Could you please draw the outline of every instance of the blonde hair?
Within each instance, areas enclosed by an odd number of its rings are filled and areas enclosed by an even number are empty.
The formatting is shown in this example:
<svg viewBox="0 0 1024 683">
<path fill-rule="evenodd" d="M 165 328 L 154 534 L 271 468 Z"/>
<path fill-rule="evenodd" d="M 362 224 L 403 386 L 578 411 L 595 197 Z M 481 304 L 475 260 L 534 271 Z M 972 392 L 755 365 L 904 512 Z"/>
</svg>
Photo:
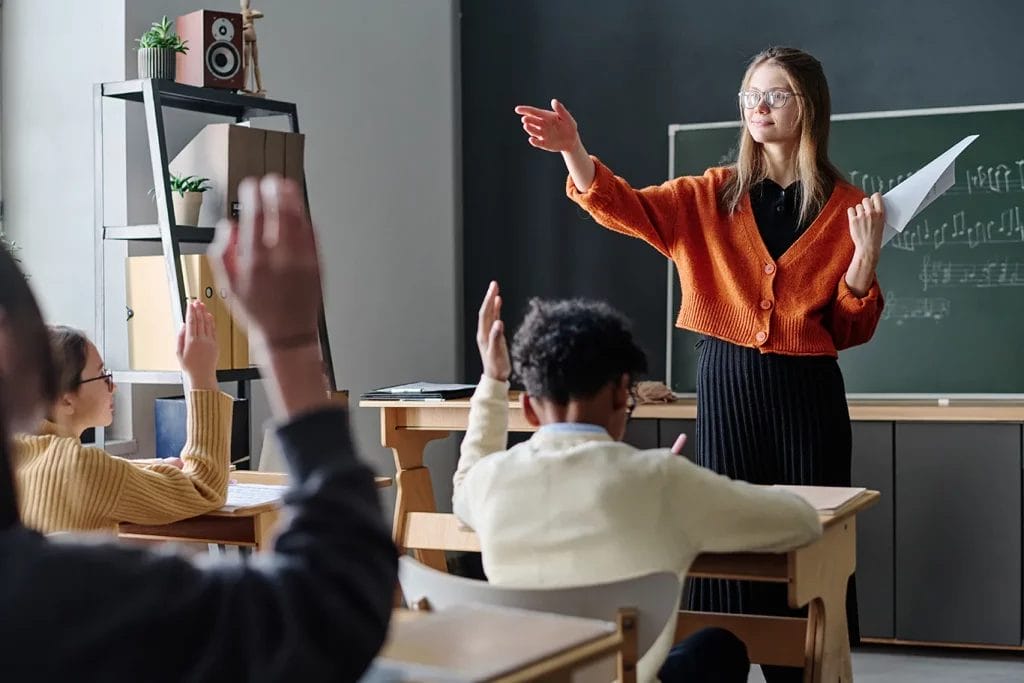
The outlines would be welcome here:
<svg viewBox="0 0 1024 683">
<path fill-rule="evenodd" d="M 841 174 L 828 158 L 828 147 L 831 107 L 828 85 L 820 62 L 812 56 L 798 49 L 786 47 L 771 47 L 756 55 L 751 61 L 742 80 L 742 89 L 746 89 L 755 69 L 767 63 L 775 64 L 784 70 L 797 97 L 792 98 L 799 108 L 800 122 L 800 138 L 796 161 L 796 175 L 801 184 L 798 224 L 806 225 L 820 212 Z M 752 187 L 767 177 L 767 168 L 762 145 L 754 140 L 745 124 L 742 105 L 740 105 L 741 128 L 738 155 L 731 175 L 722 188 L 720 198 L 724 207 L 731 213 L 736 211 L 743 197 L 747 195 Z"/>
</svg>

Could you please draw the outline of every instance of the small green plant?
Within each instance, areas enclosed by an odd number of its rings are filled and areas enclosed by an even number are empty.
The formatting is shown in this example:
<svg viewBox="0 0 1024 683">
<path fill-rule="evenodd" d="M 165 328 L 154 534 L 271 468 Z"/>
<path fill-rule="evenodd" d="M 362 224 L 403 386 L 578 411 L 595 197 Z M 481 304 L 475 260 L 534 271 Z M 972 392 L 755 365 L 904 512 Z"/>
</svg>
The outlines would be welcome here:
<svg viewBox="0 0 1024 683">
<path fill-rule="evenodd" d="M 171 174 L 170 180 L 171 190 L 183 197 L 186 192 L 204 192 L 211 188 L 206 184 L 210 182 L 208 178 L 189 175 L 190 176 L 182 176 Z"/>
<path fill-rule="evenodd" d="M 15 241 L 9 240 L 6 234 L 0 229 L 0 245 L 7 250 L 17 263 L 21 263 L 21 261 L 17 255 L 21 248 Z"/>
<path fill-rule="evenodd" d="M 187 41 L 182 40 L 175 32 L 171 23 L 165 15 L 160 22 L 154 22 L 149 30 L 136 40 L 140 48 L 160 48 L 171 49 L 179 53 L 188 53 Z"/>
</svg>

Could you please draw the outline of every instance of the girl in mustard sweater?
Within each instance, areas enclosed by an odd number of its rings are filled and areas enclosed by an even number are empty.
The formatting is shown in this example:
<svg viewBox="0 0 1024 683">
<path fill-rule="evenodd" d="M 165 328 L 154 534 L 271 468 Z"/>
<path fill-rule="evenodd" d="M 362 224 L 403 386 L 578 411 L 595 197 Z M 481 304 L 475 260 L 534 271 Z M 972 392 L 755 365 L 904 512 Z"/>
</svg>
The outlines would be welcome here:
<svg viewBox="0 0 1024 683">
<path fill-rule="evenodd" d="M 110 455 L 102 449 L 83 445 L 79 437 L 89 427 L 104 427 L 112 424 L 114 383 L 96 347 L 81 332 L 64 326 L 49 329 L 59 377 L 58 396 L 37 434 L 16 436 L 14 464 L 21 516 L 26 525 L 41 531 L 103 530 L 116 531 L 117 523 L 164 524 L 204 513 L 222 506 L 226 497 L 229 463 L 232 399 L 218 390 L 216 376 L 217 348 L 213 317 L 199 301 L 187 308 L 186 322 L 178 337 L 178 356 L 191 387 L 188 397 L 187 439 L 179 460 L 128 460 Z"/>
<path fill-rule="evenodd" d="M 524 106 L 516 108 L 532 146 L 561 154 L 570 173 L 566 192 L 602 226 L 644 240 L 676 264 L 683 300 L 676 325 L 703 334 L 698 353 L 696 461 L 718 473 L 759 484 L 851 485 L 851 430 L 842 375 L 836 359 L 838 350 L 866 342 L 873 334 L 884 305 L 875 272 L 880 253 L 885 214 L 880 194 L 869 198 L 845 181 L 829 159 L 830 94 L 821 64 L 812 56 L 793 48 L 770 48 L 752 59 L 737 94 L 741 124 L 738 158 L 730 167 L 709 169 L 703 176 L 682 177 L 638 191 L 585 151 L 572 115 L 558 101 L 552 101 L 553 111 Z M 695 610 L 755 613 L 785 613 L 785 588 L 720 580 L 692 580 L 688 605 Z M 768 682 L 801 679 L 800 671 L 763 666 Z M 852 632 L 856 640 L 856 618 L 851 618 Z"/>
</svg>

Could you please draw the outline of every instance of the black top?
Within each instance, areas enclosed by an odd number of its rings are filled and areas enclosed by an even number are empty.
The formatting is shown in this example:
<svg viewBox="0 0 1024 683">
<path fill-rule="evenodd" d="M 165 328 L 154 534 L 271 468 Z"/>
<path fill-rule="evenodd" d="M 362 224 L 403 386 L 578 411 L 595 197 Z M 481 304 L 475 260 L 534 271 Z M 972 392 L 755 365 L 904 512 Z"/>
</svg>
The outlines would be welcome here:
<svg viewBox="0 0 1024 683">
<path fill-rule="evenodd" d="M 279 429 L 277 435 L 290 467 L 291 481 L 283 527 L 271 553 L 259 554 L 246 564 L 212 563 L 114 545 L 53 542 L 18 525 L 0 533 L 0 650 L 4 654 L 2 679 L 13 681 L 357 681 L 385 639 L 397 577 L 397 555 L 381 512 L 372 472 L 356 457 L 345 410 L 328 409 L 302 416 Z"/>
<path fill-rule="evenodd" d="M 784 188 L 768 178 L 751 187 L 750 200 L 755 220 L 763 241 L 773 260 L 778 260 L 795 241 L 807 226 L 798 224 L 800 193 L 800 185 L 799 180 Z"/>
</svg>

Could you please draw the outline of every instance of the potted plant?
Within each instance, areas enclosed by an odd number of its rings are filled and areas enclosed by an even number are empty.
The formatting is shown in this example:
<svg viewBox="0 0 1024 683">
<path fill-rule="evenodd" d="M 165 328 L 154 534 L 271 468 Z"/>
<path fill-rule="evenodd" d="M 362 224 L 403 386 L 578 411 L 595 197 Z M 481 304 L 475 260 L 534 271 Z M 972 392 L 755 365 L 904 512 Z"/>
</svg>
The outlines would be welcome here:
<svg viewBox="0 0 1024 683">
<path fill-rule="evenodd" d="M 189 175 L 183 176 L 171 174 L 170 183 L 175 221 L 176 225 L 197 226 L 204 192 L 210 188 L 208 178 Z"/>
<path fill-rule="evenodd" d="M 13 240 L 9 240 L 5 232 L 0 229 L 0 245 L 10 253 L 15 262 L 20 264 L 21 262 L 17 255 L 17 253 L 20 249 L 19 245 Z"/>
<path fill-rule="evenodd" d="M 135 41 L 139 44 L 138 51 L 138 78 L 152 78 L 174 80 L 176 75 L 176 53 L 184 53 L 188 51 L 187 41 L 182 40 L 174 31 L 171 23 L 165 15 L 160 22 L 154 22 L 149 30 Z"/>
</svg>

